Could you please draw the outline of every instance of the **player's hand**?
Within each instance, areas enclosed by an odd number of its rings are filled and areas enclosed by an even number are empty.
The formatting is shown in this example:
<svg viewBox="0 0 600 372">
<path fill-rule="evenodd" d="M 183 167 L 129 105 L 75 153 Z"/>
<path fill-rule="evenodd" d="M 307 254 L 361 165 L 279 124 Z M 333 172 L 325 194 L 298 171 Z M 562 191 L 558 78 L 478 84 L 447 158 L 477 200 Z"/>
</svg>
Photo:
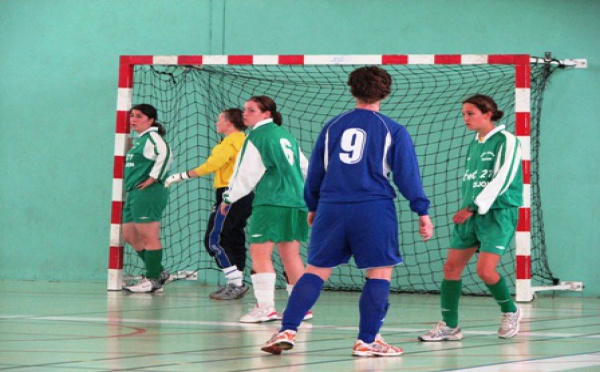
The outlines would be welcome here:
<svg viewBox="0 0 600 372">
<path fill-rule="evenodd" d="M 473 215 L 473 212 L 466 208 L 460 210 L 454 215 L 453 220 L 454 223 L 459 225 L 462 224 L 469 218 Z"/>
<path fill-rule="evenodd" d="M 230 205 L 223 202 L 220 206 L 220 213 L 223 215 L 227 215 L 228 212 L 230 208 Z"/>
<path fill-rule="evenodd" d="M 178 183 L 182 181 L 190 178 L 187 172 L 183 172 L 185 173 L 178 173 L 170 176 L 166 179 L 165 183 L 165 187 L 167 188 L 172 184 Z"/>
<path fill-rule="evenodd" d="M 148 179 L 141 183 L 136 186 L 137 189 L 142 190 L 151 185 L 155 183 L 156 181 L 154 178 L 150 177 Z"/>
<path fill-rule="evenodd" d="M 309 226 L 312 227 L 314 222 L 316 212 L 308 212 L 308 214 L 307 221 Z"/>
<path fill-rule="evenodd" d="M 433 236 L 434 226 L 431 221 L 429 215 L 419 216 L 419 235 L 423 238 L 423 242 L 428 240 Z"/>
</svg>

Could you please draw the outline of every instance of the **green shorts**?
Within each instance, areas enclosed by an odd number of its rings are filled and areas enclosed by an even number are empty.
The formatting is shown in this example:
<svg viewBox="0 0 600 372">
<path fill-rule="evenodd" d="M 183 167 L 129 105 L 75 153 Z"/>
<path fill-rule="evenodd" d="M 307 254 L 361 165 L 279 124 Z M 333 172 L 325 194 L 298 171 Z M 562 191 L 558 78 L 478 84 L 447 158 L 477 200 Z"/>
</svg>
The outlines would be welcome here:
<svg viewBox="0 0 600 372">
<path fill-rule="evenodd" d="M 167 204 L 168 198 L 168 191 L 163 184 L 156 183 L 141 190 L 135 189 L 128 192 L 123 210 L 123 214 L 122 223 L 127 223 L 132 222 L 137 223 L 160 222 L 164 210 Z"/>
<path fill-rule="evenodd" d="M 258 206 L 253 207 L 249 229 L 249 243 L 262 243 L 270 241 L 275 243 L 297 241 L 304 242 L 308 240 L 308 231 L 309 229 L 307 220 L 308 212 L 305 210 L 297 208 L 272 206 Z"/>
<path fill-rule="evenodd" d="M 464 249 L 471 248 L 478 246 L 480 252 L 485 252 L 497 254 L 501 256 L 508 248 L 512 240 L 515 233 L 518 219 L 518 208 L 505 208 L 501 209 L 492 209 L 483 215 L 475 214 L 464 223 L 460 225 L 455 225 L 450 243 L 450 247 L 454 249 Z"/>
</svg>

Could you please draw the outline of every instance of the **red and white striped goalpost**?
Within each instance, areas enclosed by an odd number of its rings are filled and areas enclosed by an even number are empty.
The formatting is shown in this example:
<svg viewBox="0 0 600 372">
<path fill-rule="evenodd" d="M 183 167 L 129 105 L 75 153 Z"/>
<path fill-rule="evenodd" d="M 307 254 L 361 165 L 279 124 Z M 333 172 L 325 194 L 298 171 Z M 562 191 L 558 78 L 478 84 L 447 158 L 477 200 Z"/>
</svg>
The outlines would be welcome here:
<svg viewBox="0 0 600 372">
<path fill-rule="evenodd" d="M 128 135 L 130 130 L 128 110 L 131 108 L 135 65 L 297 65 L 334 65 L 338 64 L 377 65 L 408 64 L 438 64 L 461 65 L 492 64 L 513 65 L 515 70 L 515 133 L 521 142 L 523 158 L 522 163 L 524 186 L 524 204 L 520 209 L 516 238 L 516 301 L 532 301 L 534 296 L 531 284 L 531 190 L 530 111 L 530 55 L 453 55 L 217 55 L 195 56 L 121 56 L 118 81 L 118 92 L 115 137 L 114 168 L 112 198 L 108 278 L 108 291 L 121 290 L 123 281 L 123 268 L 124 246 L 122 228 L 122 210 L 124 198 L 123 178 Z"/>
</svg>

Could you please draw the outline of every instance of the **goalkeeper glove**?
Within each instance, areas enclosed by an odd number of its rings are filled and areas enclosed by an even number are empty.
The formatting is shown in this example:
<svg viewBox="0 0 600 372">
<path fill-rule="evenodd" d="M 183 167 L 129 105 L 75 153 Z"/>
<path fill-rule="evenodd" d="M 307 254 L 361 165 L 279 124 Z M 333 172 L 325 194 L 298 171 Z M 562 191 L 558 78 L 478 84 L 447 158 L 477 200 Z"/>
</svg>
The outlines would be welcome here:
<svg viewBox="0 0 600 372">
<path fill-rule="evenodd" d="M 186 180 L 190 178 L 189 174 L 186 172 L 182 173 L 180 173 L 172 175 L 167 178 L 165 182 L 165 187 L 167 188 L 172 184 L 178 183 L 184 180 Z"/>
</svg>

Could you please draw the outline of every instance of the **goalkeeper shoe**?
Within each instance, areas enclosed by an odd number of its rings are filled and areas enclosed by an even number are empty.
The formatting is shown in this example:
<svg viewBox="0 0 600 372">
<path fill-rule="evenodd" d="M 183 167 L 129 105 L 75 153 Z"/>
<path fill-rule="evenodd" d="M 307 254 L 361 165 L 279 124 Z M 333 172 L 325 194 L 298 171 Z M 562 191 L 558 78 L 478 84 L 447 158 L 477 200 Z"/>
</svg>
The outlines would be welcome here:
<svg viewBox="0 0 600 372">
<path fill-rule="evenodd" d="M 125 290 L 135 293 L 151 293 L 159 291 L 162 291 L 162 286 L 158 279 L 145 278 L 141 280 L 141 281 L 134 285 L 126 287 Z"/>
<path fill-rule="evenodd" d="M 296 331 L 290 330 L 284 330 L 286 331 L 275 333 L 261 348 L 261 350 L 272 354 L 281 354 L 282 350 L 289 350 L 293 348 L 295 344 Z"/>
<path fill-rule="evenodd" d="M 213 299 L 220 300 L 234 300 L 243 298 L 248 292 L 250 288 L 247 285 L 237 286 L 229 282 L 226 286 L 220 287 L 217 291 L 210 294 L 209 297 Z"/>
<path fill-rule="evenodd" d="M 243 323 L 256 323 L 267 322 L 277 320 L 277 313 L 275 308 L 271 307 L 263 309 L 257 305 L 249 311 L 249 313 L 241 317 L 239 321 Z"/>
<path fill-rule="evenodd" d="M 433 329 L 422 335 L 418 337 L 420 341 L 436 342 L 441 341 L 460 341 L 463 336 L 460 327 L 452 328 L 448 327 L 444 321 L 439 321 Z"/>
<path fill-rule="evenodd" d="M 372 343 L 366 343 L 361 340 L 357 340 L 353 348 L 352 355 L 355 356 L 365 357 L 382 356 L 400 356 L 403 352 L 402 348 L 395 347 L 386 343 L 380 335 L 378 334 L 375 339 Z"/>
</svg>

